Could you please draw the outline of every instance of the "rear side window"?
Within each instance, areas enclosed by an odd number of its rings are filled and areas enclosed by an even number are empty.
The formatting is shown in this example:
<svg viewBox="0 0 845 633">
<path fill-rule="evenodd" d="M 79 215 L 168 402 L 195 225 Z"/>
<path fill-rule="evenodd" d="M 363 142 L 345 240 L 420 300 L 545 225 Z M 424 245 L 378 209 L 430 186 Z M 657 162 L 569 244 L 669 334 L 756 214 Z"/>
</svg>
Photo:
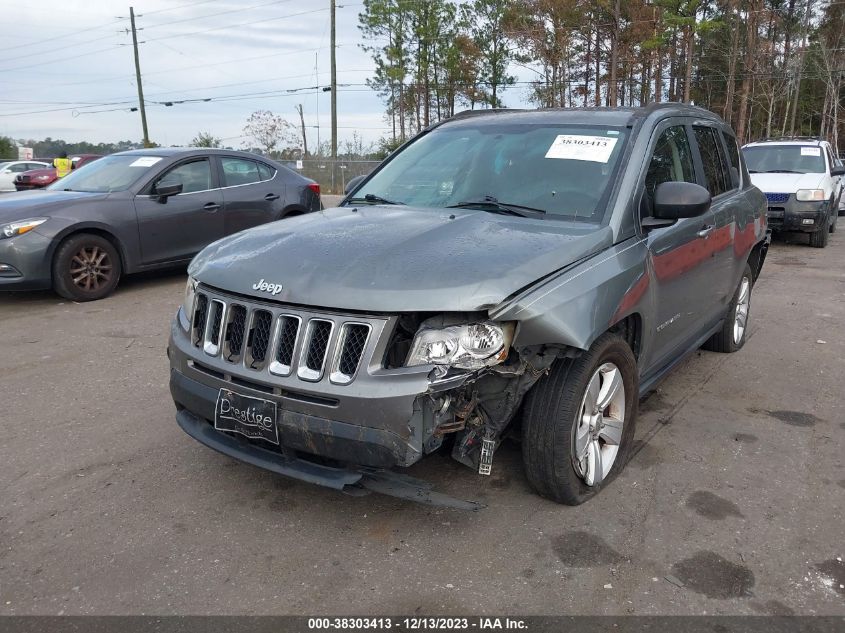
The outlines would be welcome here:
<svg viewBox="0 0 845 633">
<path fill-rule="evenodd" d="M 262 163 L 258 163 L 259 174 L 260 176 L 260 180 L 263 181 L 269 180 L 273 178 L 275 174 L 275 170 L 266 165 Z"/>
<path fill-rule="evenodd" d="M 262 180 L 259 173 L 259 164 L 254 161 L 235 158 L 227 158 L 225 157 L 221 159 L 223 169 L 224 183 L 225 187 L 256 183 Z"/>
<path fill-rule="evenodd" d="M 700 152 L 708 188 L 713 198 L 727 191 L 731 188 L 729 176 L 726 172 L 726 167 L 718 148 L 716 132 L 712 127 L 693 126 L 694 131 Z"/>
<path fill-rule="evenodd" d="M 653 199 L 655 191 L 658 185 L 665 182 L 686 182 L 695 183 L 696 179 L 690 146 L 684 126 L 673 126 L 663 131 L 659 137 L 646 174 L 645 185 L 649 197 Z"/>
<path fill-rule="evenodd" d="M 736 170 L 737 182 L 739 181 L 740 167 L 738 148 L 736 139 L 730 134 L 723 131 L 722 135 L 728 150 L 728 158 L 731 167 Z"/>
</svg>

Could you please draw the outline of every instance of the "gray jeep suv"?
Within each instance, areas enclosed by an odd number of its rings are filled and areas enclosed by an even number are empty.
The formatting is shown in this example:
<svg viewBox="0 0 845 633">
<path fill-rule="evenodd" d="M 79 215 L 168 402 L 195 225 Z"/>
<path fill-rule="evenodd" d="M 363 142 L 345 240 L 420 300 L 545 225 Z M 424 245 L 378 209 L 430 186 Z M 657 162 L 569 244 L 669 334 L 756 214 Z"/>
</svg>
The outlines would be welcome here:
<svg viewBox="0 0 845 633">
<path fill-rule="evenodd" d="M 687 353 L 702 347 L 721 352 L 736 352 L 746 341 L 752 289 L 767 252 L 766 197 L 751 184 L 732 130 L 711 112 L 689 106 L 667 104 L 638 109 L 467 112 L 421 132 L 352 189 L 340 207 L 248 230 L 211 244 L 192 261 L 184 303 L 173 322 L 169 347 L 171 388 L 179 425 L 191 436 L 220 452 L 281 474 L 355 494 L 373 490 L 425 502 L 473 508 L 478 506 L 433 492 L 430 485 L 395 471 L 441 449 L 484 476 L 492 471 L 496 448 L 508 432 L 521 437 L 526 475 L 537 493 L 560 502 L 578 505 L 596 493 L 623 469 L 632 446 L 638 401 Z"/>
</svg>

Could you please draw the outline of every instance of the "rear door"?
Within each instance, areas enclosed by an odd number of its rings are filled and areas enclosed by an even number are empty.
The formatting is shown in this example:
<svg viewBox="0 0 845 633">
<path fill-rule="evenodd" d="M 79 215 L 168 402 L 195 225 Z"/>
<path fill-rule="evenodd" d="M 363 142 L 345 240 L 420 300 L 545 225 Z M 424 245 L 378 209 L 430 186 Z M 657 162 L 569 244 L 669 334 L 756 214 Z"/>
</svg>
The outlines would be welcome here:
<svg viewBox="0 0 845 633">
<path fill-rule="evenodd" d="M 248 228 L 276 220 L 281 217 L 285 198 L 285 186 L 275 169 L 262 161 L 230 156 L 220 156 L 219 158 L 224 207 L 223 219 L 224 231 L 226 235 Z"/>
<path fill-rule="evenodd" d="M 744 225 L 743 219 L 750 214 L 750 207 L 741 192 L 738 169 L 735 179 L 726 150 L 721 126 L 708 122 L 696 122 L 693 126 L 693 137 L 697 146 L 701 169 L 699 171 L 700 184 L 711 192 L 712 203 L 707 222 L 709 232 L 706 237 L 706 250 L 711 263 L 708 267 L 712 275 L 708 282 L 709 300 L 703 315 L 707 323 L 714 323 L 724 315 L 732 298 L 741 273 L 745 263 L 737 260 L 742 256 L 734 250 L 738 221 Z"/>
<path fill-rule="evenodd" d="M 188 259 L 210 243 L 223 236 L 222 194 L 217 182 L 217 176 L 209 157 L 192 157 L 169 167 L 153 179 L 134 200 L 138 221 L 142 263 L 146 265 L 164 262 Z M 182 184 L 182 193 L 162 199 L 155 193 L 157 187 Z"/>
</svg>

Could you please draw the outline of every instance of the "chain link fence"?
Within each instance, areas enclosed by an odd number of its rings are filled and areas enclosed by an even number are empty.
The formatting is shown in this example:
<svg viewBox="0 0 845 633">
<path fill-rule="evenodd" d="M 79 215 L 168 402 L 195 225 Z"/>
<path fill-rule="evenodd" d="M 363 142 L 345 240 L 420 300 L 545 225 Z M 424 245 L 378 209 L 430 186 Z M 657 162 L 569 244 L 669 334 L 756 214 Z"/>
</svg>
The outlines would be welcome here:
<svg viewBox="0 0 845 633">
<path fill-rule="evenodd" d="M 342 194 L 348 181 L 355 177 L 368 174 L 379 165 L 381 161 L 361 160 L 340 160 L 334 161 L 330 159 L 307 159 L 300 161 L 281 161 L 284 165 L 319 183 L 324 194 Z"/>
</svg>

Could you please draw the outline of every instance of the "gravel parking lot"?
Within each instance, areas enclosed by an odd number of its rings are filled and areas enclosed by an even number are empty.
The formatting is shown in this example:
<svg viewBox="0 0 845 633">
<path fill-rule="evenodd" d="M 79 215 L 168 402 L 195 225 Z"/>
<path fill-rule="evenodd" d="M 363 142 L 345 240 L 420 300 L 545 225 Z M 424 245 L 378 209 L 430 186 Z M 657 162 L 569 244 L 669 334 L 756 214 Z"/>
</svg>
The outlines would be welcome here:
<svg viewBox="0 0 845 633">
<path fill-rule="evenodd" d="M 518 445 L 506 442 L 496 454 L 492 477 L 482 478 L 444 456 L 433 456 L 410 470 L 457 497 L 483 499 L 490 507 L 479 513 L 435 509 L 376 495 L 356 499 L 285 479 L 239 463 L 201 446 L 178 429 L 168 389 L 167 331 L 184 287 L 184 271 L 127 279 L 110 299 L 88 304 L 65 303 L 50 293 L 0 294 L 1 368 L 3 395 L 0 454 L 0 614 L 631 614 L 845 614 L 843 415 L 845 358 L 845 238 L 838 232 L 824 251 L 776 239 L 755 291 L 750 341 L 738 355 L 696 353 L 641 405 L 636 453 L 625 472 L 605 492 L 581 507 L 562 507 L 533 495 L 523 475 Z"/>
</svg>

